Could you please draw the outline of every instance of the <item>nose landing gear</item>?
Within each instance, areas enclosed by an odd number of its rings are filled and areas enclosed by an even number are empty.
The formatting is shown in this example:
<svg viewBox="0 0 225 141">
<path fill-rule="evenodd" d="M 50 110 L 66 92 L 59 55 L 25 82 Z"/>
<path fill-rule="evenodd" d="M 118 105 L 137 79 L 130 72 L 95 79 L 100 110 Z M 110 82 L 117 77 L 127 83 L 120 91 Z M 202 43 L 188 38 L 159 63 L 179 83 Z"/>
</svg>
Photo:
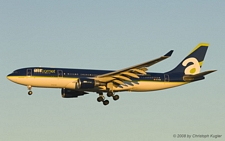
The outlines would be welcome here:
<svg viewBox="0 0 225 141">
<path fill-rule="evenodd" d="M 34 93 L 32 91 L 28 91 L 28 95 L 32 95 Z"/>
<path fill-rule="evenodd" d="M 29 91 L 28 90 L 28 95 L 32 95 L 33 93 L 31 90 L 32 86 L 28 85 L 30 86 L 27 86 L 27 87 Z"/>
</svg>

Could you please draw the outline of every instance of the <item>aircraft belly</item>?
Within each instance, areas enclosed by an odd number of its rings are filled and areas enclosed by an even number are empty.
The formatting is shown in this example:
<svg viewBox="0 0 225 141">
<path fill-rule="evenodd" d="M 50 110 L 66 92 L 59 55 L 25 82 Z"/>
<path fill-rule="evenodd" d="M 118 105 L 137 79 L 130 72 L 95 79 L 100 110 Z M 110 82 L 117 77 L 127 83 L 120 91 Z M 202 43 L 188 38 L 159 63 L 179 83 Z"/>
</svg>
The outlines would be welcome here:
<svg viewBox="0 0 225 141">
<path fill-rule="evenodd" d="M 130 84 L 126 83 L 123 85 L 117 86 L 119 87 L 114 87 L 113 90 L 116 91 L 132 91 L 137 92 L 154 91 L 164 89 L 170 88 L 186 84 L 188 82 L 172 82 L 156 81 L 158 82 L 154 81 L 141 81 L 133 83 L 129 82 L 129 83 Z M 103 88 L 100 90 L 105 91 L 107 90 Z"/>
<path fill-rule="evenodd" d="M 178 86 L 185 84 L 187 83 L 183 82 L 165 82 L 163 81 L 159 82 L 149 81 L 147 82 L 139 82 L 139 84 L 134 85 L 132 89 L 130 90 L 133 91 L 139 92 L 148 91 L 153 91 L 158 90 L 165 89 Z"/>
</svg>

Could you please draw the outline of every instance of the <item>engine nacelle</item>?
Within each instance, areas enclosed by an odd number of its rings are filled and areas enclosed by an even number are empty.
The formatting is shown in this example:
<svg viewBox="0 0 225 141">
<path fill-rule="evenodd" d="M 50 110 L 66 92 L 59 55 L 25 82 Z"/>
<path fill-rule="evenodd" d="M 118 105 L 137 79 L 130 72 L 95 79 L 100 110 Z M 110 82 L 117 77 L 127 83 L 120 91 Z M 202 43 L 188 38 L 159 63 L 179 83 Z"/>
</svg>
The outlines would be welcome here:
<svg viewBox="0 0 225 141">
<path fill-rule="evenodd" d="M 76 83 L 75 89 L 91 89 L 98 86 L 104 86 L 105 84 L 106 83 L 102 83 L 93 79 L 83 78 L 79 78 Z"/>
<path fill-rule="evenodd" d="M 89 94 L 83 91 L 79 91 L 70 89 L 62 89 L 61 92 L 63 98 L 75 98 L 79 96 L 81 96 L 85 94 Z"/>
</svg>

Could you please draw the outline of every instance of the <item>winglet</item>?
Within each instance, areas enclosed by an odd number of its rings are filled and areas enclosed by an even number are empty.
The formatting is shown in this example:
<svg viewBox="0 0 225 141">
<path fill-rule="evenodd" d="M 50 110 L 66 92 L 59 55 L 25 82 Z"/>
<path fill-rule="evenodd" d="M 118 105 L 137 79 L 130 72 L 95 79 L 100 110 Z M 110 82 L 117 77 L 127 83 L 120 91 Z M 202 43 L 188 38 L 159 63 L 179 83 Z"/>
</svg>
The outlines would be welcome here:
<svg viewBox="0 0 225 141">
<path fill-rule="evenodd" d="M 173 51 L 174 50 L 170 50 L 169 52 L 164 55 L 165 56 L 170 57 L 172 55 Z"/>
</svg>

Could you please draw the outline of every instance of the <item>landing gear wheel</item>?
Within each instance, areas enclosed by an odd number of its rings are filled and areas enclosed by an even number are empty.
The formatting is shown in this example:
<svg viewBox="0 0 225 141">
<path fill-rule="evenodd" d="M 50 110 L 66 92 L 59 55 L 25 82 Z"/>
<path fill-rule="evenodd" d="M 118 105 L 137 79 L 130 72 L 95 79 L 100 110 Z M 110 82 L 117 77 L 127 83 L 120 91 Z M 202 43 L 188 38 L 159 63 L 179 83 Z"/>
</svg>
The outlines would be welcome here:
<svg viewBox="0 0 225 141">
<path fill-rule="evenodd" d="M 109 97 L 113 96 L 114 95 L 113 92 L 108 92 L 107 95 Z"/>
<path fill-rule="evenodd" d="M 113 95 L 113 98 L 115 101 L 119 99 L 119 95 L 115 95 L 114 97 Z"/>
<path fill-rule="evenodd" d="M 99 97 L 98 96 L 97 101 L 100 102 L 104 101 L 104 98 L 103 97 Z"/>
<path fill-rule="evenodd" d="M 103 100 L 103 105 L 108 105 L 109 103 L 108 99 L 107 101 L 106 99 L 104 102 Z"/>
<path fill-rule="evenodd" d="M 28 95 L 32 95 L 34 93 L 32 91 L 28 91 Z"/>
</svg>

